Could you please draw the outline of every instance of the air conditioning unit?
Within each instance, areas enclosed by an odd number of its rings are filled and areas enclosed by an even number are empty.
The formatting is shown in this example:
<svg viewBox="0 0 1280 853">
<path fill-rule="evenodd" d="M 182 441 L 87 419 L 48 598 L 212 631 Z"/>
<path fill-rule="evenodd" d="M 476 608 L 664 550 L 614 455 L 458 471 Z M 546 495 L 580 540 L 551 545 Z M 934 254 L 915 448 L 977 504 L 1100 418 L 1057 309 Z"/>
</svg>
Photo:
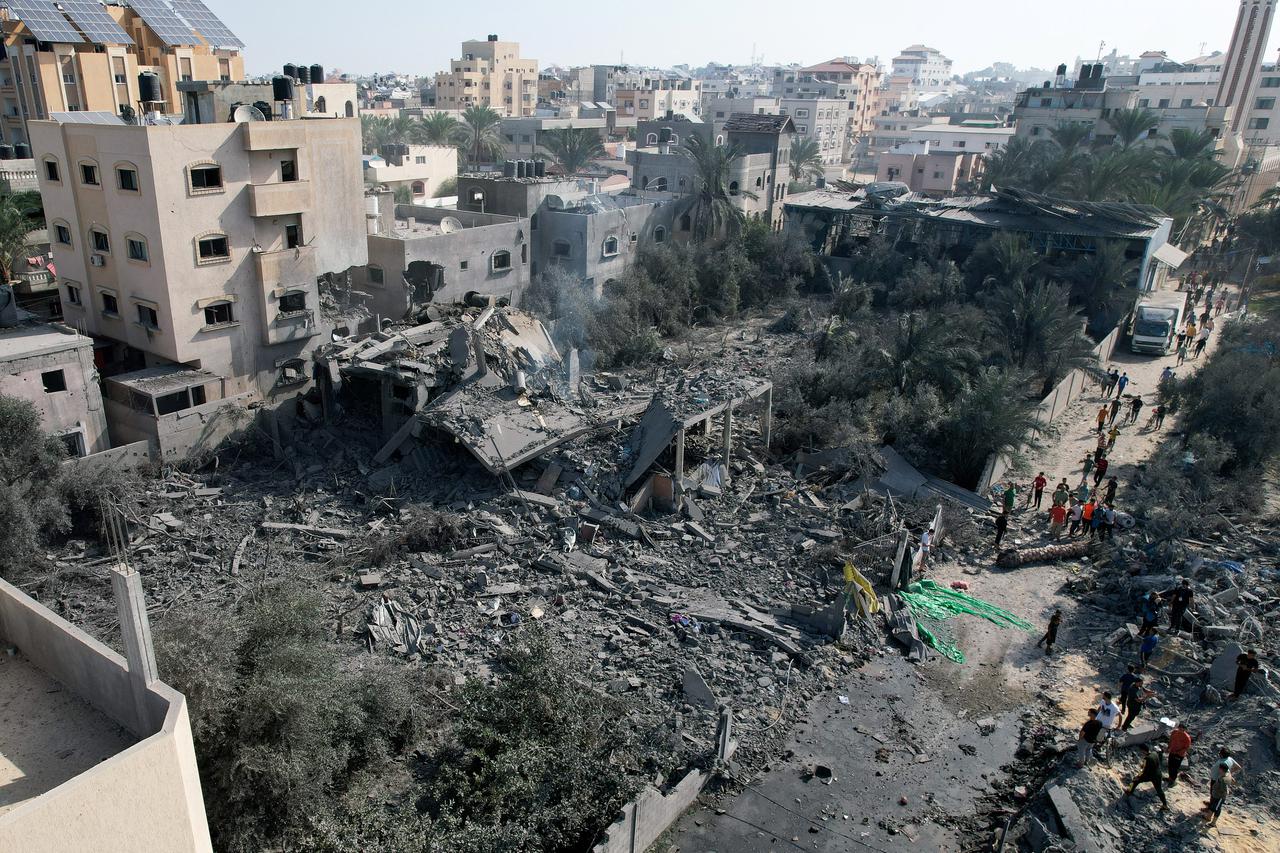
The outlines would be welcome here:
<svg viewBox="0 0 1280 853">
<path fill-rule="evenodd" d="M 105 267 L 105 257 L 101 254 L 92 254 L 90 258 L 90 264 L 94 267 Z"/>
</svg>

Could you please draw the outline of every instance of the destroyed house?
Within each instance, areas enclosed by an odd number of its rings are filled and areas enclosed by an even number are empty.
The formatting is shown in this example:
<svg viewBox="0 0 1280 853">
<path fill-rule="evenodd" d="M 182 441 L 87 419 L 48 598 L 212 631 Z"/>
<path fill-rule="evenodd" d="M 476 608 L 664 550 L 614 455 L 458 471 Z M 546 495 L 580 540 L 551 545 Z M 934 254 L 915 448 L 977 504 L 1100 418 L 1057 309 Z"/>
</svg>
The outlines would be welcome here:
<svg viewBox="0 0 1280 853">
<path fill-rule="evenodd" d="M 560 206 L 545 206 L 538 215 L 538 228 L 534 235 L 534 276 L 548 269 L 557 268 L 592 286 L 598 295 L 634 262 L 642 249 L 665 243 L 672 237 L 678 221 L 676 199 L 666 194 L 631 195 L 626 193 L 612 194 L 599 193 L 587 196 Z"/>
<path fill-rule="evenodd" d="M 367 309 L 383 318 L 402 319 L 429 304 L 449 304 L 461 301 L 470 291 L 493 295 L 517 304 L 530 280 L 532 266 L 529 218 L 471 211 L 395 204 L 390 191 L 371 195 L 370 232 L 367 238 L 369 264 L 352 270 L 352 285 L 363 294 Z"/>
<path fill-rule="evenodd" d="M 1008 188 L 984 195 L 935 199 L 910 193 L 904 184 L 874 184 L 852 193 L 819 189 L 787 198 L 787 227 L 805 236 L 835 271 L 846 271 L 848 258 L 868 239 L 880 234 L 901 245 L 918 245 L 937 240 L 953 260 L 962 263 L 977 245 L 1000 233 L 1023 236 L 1034 251 L 1047 258 L 1066 261 L 1096 252 L 1099 246 L 1112 240 L 1124 243 L 1127 258 L 1140 263 L 1134 283 L 1146 291 L 1158 286 L 1170 267 L 1177 267 L 1179 253 L 1162 250 L 1171 238 L 1172 219 L 1154 206 L 1122 203 L 1071 201 Z"/>
</svg>

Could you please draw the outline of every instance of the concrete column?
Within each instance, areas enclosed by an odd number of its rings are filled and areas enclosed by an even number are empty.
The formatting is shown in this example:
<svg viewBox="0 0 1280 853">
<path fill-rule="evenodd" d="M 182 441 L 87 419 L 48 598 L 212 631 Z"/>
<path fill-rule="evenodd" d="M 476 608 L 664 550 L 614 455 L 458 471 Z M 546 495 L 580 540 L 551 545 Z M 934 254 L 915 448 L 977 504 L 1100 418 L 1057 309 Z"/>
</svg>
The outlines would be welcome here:
<svg viewBox="0 0 1280 853">
<path fill-rule="evenodd" d="M 676 434 L 675 443 L 675 454 L 674 477 L 677 495 L 683 493 L 683 483 L 685 460 L 685 453 L 686 431 L 682 427 Z"/>
<path fill-rule="evenodd" d="M 771 386 L 766 392 L 764 396 L 764 408 L 761 420 L 762 435 L 764 447 L 767 451 L 771 443 L 772 417 L 772 406 L 773 390 Z"/>
<path fill-rule="evenodd" d="M 722 761 L 728 761 L 731 757 L 731 746 L 733 739 L 733 711 L 729 706 L 723 706 L 720 711 L 719 723 L 717 729 L 717 757 Z"/>
<path fill-rule="evenodd" d="M 722 430 L 722 459 L 724 466 L 724 474 L 723 481 L 727 485 L 730 480 L 730 464 L 732 453 L 733 407 L 730 403 L 724 410 Z"/>
<path fill-rule="evenodd" d="M 151 706 L 148 695 L 148 686 L 159 680 L 140 574 L 122 563 L 112 568 L 112 582 L 125 649 L 131 691 L 134 703 L 133 725 L 128 727 L 137 735 L 145 738 L 156 732 L 163 721 L 152 719 Z"/>
</svg>

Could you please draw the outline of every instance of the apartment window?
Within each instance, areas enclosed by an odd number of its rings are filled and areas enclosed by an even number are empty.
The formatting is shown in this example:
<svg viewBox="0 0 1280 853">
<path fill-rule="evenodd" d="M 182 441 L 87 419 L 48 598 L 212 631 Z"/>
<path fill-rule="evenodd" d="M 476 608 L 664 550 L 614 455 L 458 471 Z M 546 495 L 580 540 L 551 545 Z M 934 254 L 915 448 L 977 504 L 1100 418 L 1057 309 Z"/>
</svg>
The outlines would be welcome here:
<svg viewBox="0 0 1280 853">
<path fill-rule="evenodd" d="M 944 173 L 940 171 L 934 171 L 933 176 L 934 179 L 942 179 Z"/>
<path fill-rule="evenodd" d="M 104 231 L 96 229 L 91 229 L 90 234 L 93 251 L 100 253 L 110 253 L 110 240 L 108 234 Z"/>
<path fill-rule="evenodd" d="M 46 179 L 50 182 L 60 182 L 60 171 L 58 161 L 51 159 L 45 159 L 44 164 Z"/>
<path fill-rule="evenodd" d="M 225 235 L 210 235 L 197 240 L 199 261 L 204 262 L 212 262 L 220 260 L 229 259 L 229 241 Z"/>
<path fill-rule="evenodd" d="M 68 303 L 74 305 L 81 305 L 81 295 L 79 287 L 67 284 L 69 285 L 65 285 Z"/>
<path fill-rule="evenodd" d="M 293 291 L 282 295 L 279 299 L 279 314 L 299 314 L 307 311 L 306 297 L 306 293 L 302 291 Z"/>
<path fill-rule="evenodd" d="M 46 393 L 52 393 L 65 392 L 67 388 L 64 371 L 61 369 L 50 371 L 42 372 L 41 376 L 43 388 Z"/>
<path fill-rule="evenodd" d="M 1269 128 L 1269 118 L 1252 118 L 1249 122 L 1248 128 L 1252 130 L 1264 130 Z"/>
<path fill-rule="evenodd" d="M 231 302 L 218 302 L 204 308 L 205 326 L 215 326 L 234 323 L 233 306 Z"/>
<path fill-rule="evenodd" d="M 368 276 L 370 283 L 380 285 L 385 283 L 385 274 L 383 268 L 376 266 L 370 266 L 368 269 Z"/>
<path fill-rule="evenodd" d="M 126 237 L 127 253 L 128 260 L 142 262 L 149 262 L 149 254 L 147 244 L 144 238 L 137 237 Z"/>
<path fill-rule="evenodd" d="M 294 182 L 298 180 L 297 164 L 295 160 L 290 159 L 281 161 L 281 182 Z"/>
<path fill-rule="evenodd" d="M 603 245 L 603 255 L 607 257 L 616 256 L 619 250 L 618 245 L 618 238 L 615 236 L 610 236 L 605 239 Z"/>
<path fill-rule="evenodd" d="M 795 118 L 809 118 L 809 110 L 806 108 L 799 108 L 795 110 Z"/>
<path fill-rule="evenodd" d="M 144 305 L 137 305 L 138 324 L 150 329 L 158 329 L 158 314 L 154 308 Z"/>
<path fill-rule="evenodd" d="M 114 317 L 119 317 L 119 305 L 117 297 L 113 294 L 105 292 L 101 294 L 102 302 L 102 310 L 104 314 Z"/>
<path fill-rule="evenodd" d="M 83 184 L 91 186 L 99 186 L 100 184 L 97 165 L 89 163 L 82 163 L 80 166 L 82 181 Z"/>
<path fill-rule="evenodd" d="M 285 229 L 285 238 L 286 248 L 291 249 L 295 249 L 302 245 L 302 237 L 299 224 L 288 224 Z"/>
<path fill-rule="evenodd" d="M 966 142 L 964 141 L 957 141 L 955 144 L 957 148 L 965 148 L 966 146 Z"/>
<path fill-rule="evenodd" d="M 1042 130 L 1042 126 L 1034 126 L 1031 131 L 1031 135 L 1036 136 L 1041 135 Z"/>
<path fill-rule="evenodd" d="M 1052 98 L 1040 98 L 1040 108 L 1050 108 L 1052 105 Z"/>
<path fill-rule="evenodd" d="M 1162 109 L 1166 109 L 1170 107 L 1171 103 L 1171 99 L 1167 98 L 1163 98 L 1158 100 L 1158 108 Z"/>
<path fill-rule="evenodd" d="M 55 234 L 56 242 L 63 245 L 72 246 L 72 241 L 71 231 L 68 226 L 64 224 L 55 224 Z"/>
<path fill-rule="evenodd" d="M 415 164 L 426 164 L 426 156 L 415 156 Z"/>
<path fill-rule="evenodd" d="M 1190 98 L 1185 98 L 1181 100 L 1180 105 L 1181 108 L 1189 108 L 1193 106 L 1193 100 Z"/>
<path fill-rule="evenodd" d="M 1138 104 L 1139 108 L 1148 108 L 1150 105 L 1150 99 L 1139 99 Z"/>
<path fill-rule="evenodd" d="M 808 125 L 798 125 L 796 130 L 800 133 L 808 133 Z"/>
<path fill-rule="evenodd" d="M 491 270 L 495 272 L 509 270 L 511 267 L 511 255 L 509 251 L 504 250 L 494 251 L 491 257 Z"/>
<path fill-rule="evenodd" d="M 1257 98 L 1255 104 L 1255 109 L 1268 111 L 1274 109 L 1276 101 L 1275 97 L 1268 97 L 1264 98 Z"/>
<path fill-rule="evenodd" d="M 230 60 L 225 58 L 219 58 L 219 75 L 221 80 L 228 82 L 231 80 L 231 71 Z"/>
<path fill-rule="evenodd" d="M 190 183 L 193 191 L 215 191 L 223 188 L 223 180 L 221 166 L 214 164 L 202 164 L 189 167 Z"/>
<path fill-rule="evenodd" d="M 658 135 L 655 133 L 648 133 L 646 137 L 646 145 L 651 146 L 658 144 Z"/>
<path fill-rule="evenodd" d="M 469 269 L 469 261 L 463 259 L 460 263 L 460 270 L 465 271 Z"/>
<path fill-rule="evenodd" d="M 554 257 L 565 258 L 571 257 L 571 247 L 569 241 L 558 239 L 553 241 L 552 248 L 552 253 Z"/>
<path fill-rule="evenodd" d="M 115 84 L 120 85 L 127 85 L 128 80 L 126 66 L 124 57 L 118 56 L 112 58 L 113 79 Z"/>
<path fill-rule="evenodd" d="M 117 167 L 116 171 L 117 175 L 119 189 L 128 192 L 138 192 L 140 188 L 137 170 L 127 167 Z"/>
<path fill-rule="evenodd" d="M 1262 77 L 1260 83 L 1260 88 L 1280 88 L 1280 77 Z"/>
<path fill-rule="evenodd" d="M 192 59 L 188 57 L 183 57 L 179 59 L 180 75 L 182 81 L 193 81 Z"/>
</svg>

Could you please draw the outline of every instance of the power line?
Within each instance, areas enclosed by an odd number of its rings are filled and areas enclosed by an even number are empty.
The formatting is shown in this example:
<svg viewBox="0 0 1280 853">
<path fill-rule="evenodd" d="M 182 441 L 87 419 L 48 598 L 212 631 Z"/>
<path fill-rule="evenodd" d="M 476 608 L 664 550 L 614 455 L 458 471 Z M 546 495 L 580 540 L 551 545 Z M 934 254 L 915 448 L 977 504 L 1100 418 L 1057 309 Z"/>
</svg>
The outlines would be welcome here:
<svg viewBox="0 0 1280 853">
<path fill-rule="evenodd" d="M 813 827 L 852 842 L 860 846 L 878 853 L 888 853 L 890 852 L 871 844 L 815 822 L 810 818 L 773 799 L 756 788 L 745 784 L 741 783 L 744 791 L 751 792 L 786 812 L 804 821 Z M 726 811 L 726 815 L 749 825 L 754 825 L 742 819 L 731 815 Z M 773 831 L 763 830 L 772 835 L 777 835 Z"/>
</svg>

